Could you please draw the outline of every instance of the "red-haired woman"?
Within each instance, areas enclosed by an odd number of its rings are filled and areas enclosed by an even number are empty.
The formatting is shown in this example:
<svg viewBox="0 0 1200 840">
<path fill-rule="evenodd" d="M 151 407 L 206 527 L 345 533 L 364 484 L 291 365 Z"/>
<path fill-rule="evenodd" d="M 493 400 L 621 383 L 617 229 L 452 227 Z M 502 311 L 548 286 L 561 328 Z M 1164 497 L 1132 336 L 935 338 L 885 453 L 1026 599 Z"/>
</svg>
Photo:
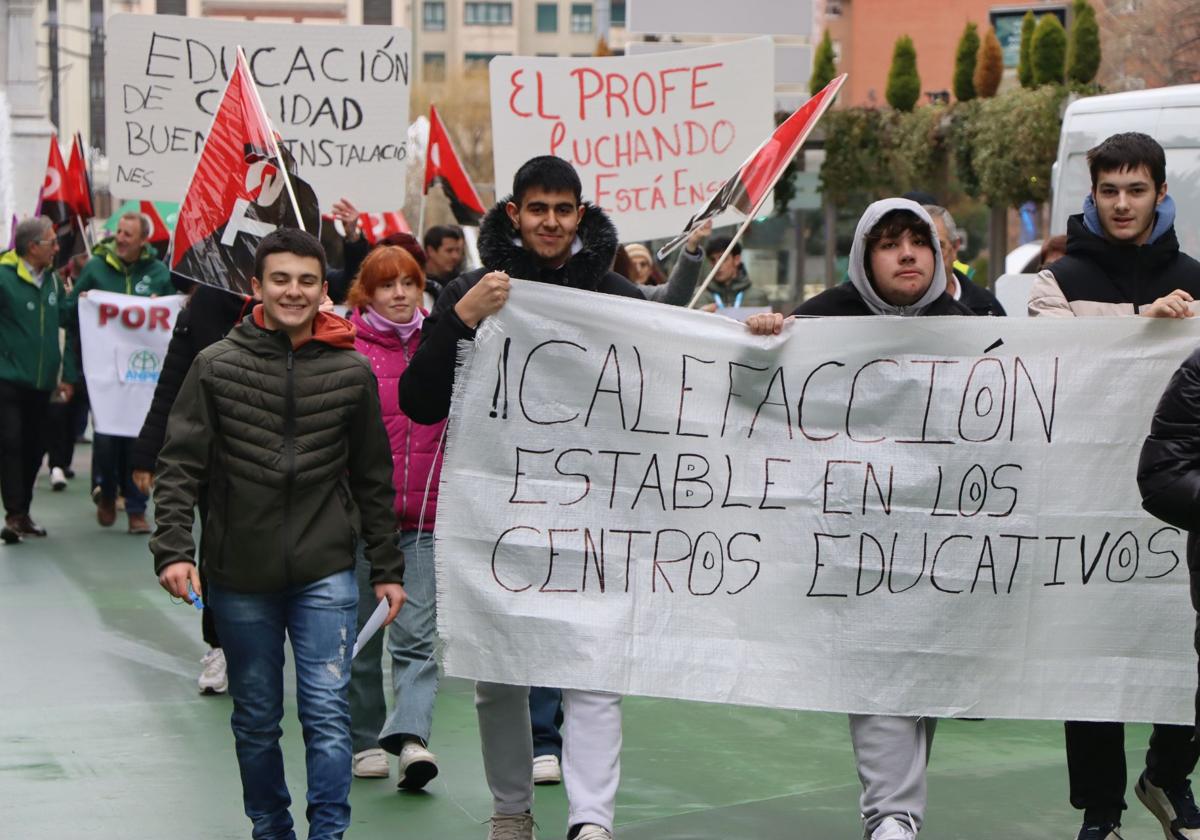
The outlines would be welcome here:
<svg viewBox="0 0 1200 840">
<path fill-rule="evenodd" d="M 382 635 L 378 633 L 353 661 L 350 693 L 355 776 L 385 778 L 389 770 L 385 750 L 399 756 L 400 787 L 417 791 L 438 773 L 436 757 L 427 749 L 438 682 L 437 664 L 434 656 L 436 624 L 432 534 L 441 461 L 438 446 L 444 422 L 431 426 L 415 424 L 398 407 L 398 381 L 419 344 L 425 312 L 421 308 L 425 278 L 415 259 L 402 247 L 387 246 L 374 249 L 363 263 L 346 299 L 356 331 L 355 348 L 369 360 L 378 383 L 384 422 L 390 438 L 394 466 L 395 508 L 399 543 L 406 559 L 405 586 L 409 599 L 387 632 L 387 647 L 392 659 L 394 711 L 387 716 L 382 684 Z M 360 551 L 357 564 L 360 591 L 359 622 L 360 628 L 377 606 L 368 578 L 370 569 Z"/>
</svg>

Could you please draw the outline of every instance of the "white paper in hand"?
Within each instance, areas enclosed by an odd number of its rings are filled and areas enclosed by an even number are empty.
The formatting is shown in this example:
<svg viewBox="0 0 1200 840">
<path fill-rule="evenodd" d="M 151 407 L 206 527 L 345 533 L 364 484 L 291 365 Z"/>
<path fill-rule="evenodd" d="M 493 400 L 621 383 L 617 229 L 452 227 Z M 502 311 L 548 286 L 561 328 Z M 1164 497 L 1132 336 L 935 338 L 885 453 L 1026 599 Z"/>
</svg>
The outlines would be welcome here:
<svg viewBox="0 0 1200 840">
<path fill-rule="evenodd" d="M 357 636 L 353 651 L 352 658 L 356 657 L 362 648 L 383 625 L 389 611 L 389 601 L 384 597 L 380 602 Z"/>
</svg>

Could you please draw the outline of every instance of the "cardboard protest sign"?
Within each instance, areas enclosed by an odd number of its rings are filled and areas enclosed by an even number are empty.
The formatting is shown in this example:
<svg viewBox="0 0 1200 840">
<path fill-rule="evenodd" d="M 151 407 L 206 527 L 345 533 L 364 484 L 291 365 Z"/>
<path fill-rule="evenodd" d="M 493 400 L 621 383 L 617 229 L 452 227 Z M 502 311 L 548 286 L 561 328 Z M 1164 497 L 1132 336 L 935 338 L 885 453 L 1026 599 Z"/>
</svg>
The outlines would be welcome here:
<svg viewBox="0 0 1200 840">
<path fill-rule="evenodd" d="M 92 290 L 77 302 L 84 369 L 95 428 L 98 433 L 137 438 L 150 406 L 178 312 L 185 298 L 181 296 L 151 298 Z"/>
<path fill-rule="evenodd" d="M 802 709 L 910 715 L 1191 722 L 1196 682 L 1184 534 L 1142 512 L 1135 479 L 1138 454 L 1160 391 L 1199 338 L 1196 324 L 1148 319 L 800 318 L 774 338 L 752 338 L 743 325 L 710 315 L 517 281 L 507 306 L 484 322 L 457 373 L 437 523 L 438 614 L 447 674 L 486 680 Z"/>
<path fill-rule="evenodd" d="M 543 58 L 524 56 L 499 56 L 490 65 L 495 181 L 500 195 L 506 194 L 518 167 L 535 155 L 554 154 L 571 162 L 580 173 L 584 198 L 610 213 L 623 241 L 675 235 L 773 129 L 773 56 L 769 39 L 754 39 L 682 52 L 605 58 Z"/>
<path fill-rule="evenodd" d="M 118 14 L 109 19 L 106 58 L 106 138 L 112 176 L 112 192 L 120 197 L 178 201 L 182 197 L 229 75 L 234 71 L 236 47 L 243 47 L 270 119 L 286 147 L 317 193 L 330 201 L 344 194 L 365 210 L 388 210 L 403 202 L 406 169 L 411 35 L 398 27 L 270 24 L 165 15 Z"/>
</svg>

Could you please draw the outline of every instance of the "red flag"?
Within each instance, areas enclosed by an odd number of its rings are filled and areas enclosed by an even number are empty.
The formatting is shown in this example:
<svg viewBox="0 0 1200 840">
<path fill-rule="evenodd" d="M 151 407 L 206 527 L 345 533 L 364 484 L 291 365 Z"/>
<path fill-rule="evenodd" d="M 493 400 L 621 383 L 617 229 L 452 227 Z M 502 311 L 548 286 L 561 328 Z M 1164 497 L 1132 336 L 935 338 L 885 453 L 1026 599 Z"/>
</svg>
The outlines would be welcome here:
<svg viewBox="0 0 1200 840">
<path fill-rule="evenodd" d="M 731 208 L 736 209 L 749 218 L 754 215 L 822 115 L 832 103 L 847 76 L 842 74 L 817 93 L 776 128 L 770 137 L 754 151 L 738 170 L 709 200 L 702 210 L 690 219 L 682 233 L 658 251 L 660 260 L 680 246 L 697 226 Z"/>
<path fill-rule="evenodd" d="M 89 220 L 94 214 L 90 183 L 88 175 L 80 137 L 76 135 L 73 142 L 67 174 L 72 201 L 80 216 Z"/>
<path fill-rule="evenodd" d="M 82 221 L 70 180 L 68 169 L 61 154 L 56 135 L 52 134 L 44 183 L 39 195 L 37 215 L 47 216 L 53 224 L 60 248 L 53 264 L 56 269 L 66 265 L 75 254 L 87 252 L 82 233 Z"/>
<path fill-rule="evenodd" d="M 249 294 L 254 267 L 254 252 L 261 238 L 277 227 L 298 227 L 319 235 L 320 215 L 313 189 L 289 171 L 295 166 L 287 152 L 279 147 L 258 95 L 241 50 L 216 112 L 186 194 L 180 208 L 172 242 L 171 269 L 177 273 L 206 284 Z"/>
<path fill-rule="evenodd" d="M 373 245 L 394 233 L 413 233 L 402 212 L 396 211 L 377 214 L 367 213 L 360 214 L 359 224 L 368 242 Z"/>
<path fill-rule="evenodd" d="M 486 211 L 476 191 L 461 164 L 448 134 L 435 108 L 431 104 L 429 119 L 430 125 L 423 190 L 426 195 L 435 179 L 440 181 L 443 190 L 450 202 L 453 215 L 460 225 L 477 226 Z"/>
</svg>

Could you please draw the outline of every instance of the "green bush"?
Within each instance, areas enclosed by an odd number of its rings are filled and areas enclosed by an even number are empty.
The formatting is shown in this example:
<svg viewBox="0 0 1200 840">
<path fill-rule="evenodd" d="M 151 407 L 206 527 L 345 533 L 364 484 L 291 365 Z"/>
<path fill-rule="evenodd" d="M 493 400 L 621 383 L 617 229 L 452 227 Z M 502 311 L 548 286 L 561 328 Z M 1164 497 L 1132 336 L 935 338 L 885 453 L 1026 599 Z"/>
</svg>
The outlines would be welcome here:
<svg viewBox="0 0 1200 840">
<path fill-rule="evenodd" d="M 894 50 L 892 62 L 888 75 L 885 95 L 888 102 L 894 109 L 901 111 L 911 111 L 916 104 L 920 95 L 920 80 L 917 69 L 917 56 L 912 40 L 909 36 L 905 35 L 897 39 Z"/>
<path fill-rule="evenodd" d="M 1048 13 L 1041 17 L 1034 31 L 1031 43 L 1031 51 L 1034 83 L 1038 86 L 1049 84 L 1061 84 L 1064 79 L 1067 42 L 1066 32 L 1057 16 Z"/>
<path fill-rule="evenodd" d="M 1049 196 L 1051 168 L 1056 158 L 1063 106 L 1068 91 L 1060 85 L 1050 85 L 1031 90 L 1020 88 L 980 102 L 978 112 L 964 127 L 971 150 L 971 169 L 978 183 L 977 193 L 991 205 L 1018 206 L 1026 201 L 1045 202 Z"/>
<path fill-rule="evenodd" d="M 1022 87 L 1030 88 L 1035 87 L 1032 60 L 1032 39 L 1036 26 L 1036 17 L 1031 9 L 1026 12 L 1022 20 L 1018 69 L 1018 78 Z"/>
<path fill-rule="evenodd" d="M 1069 36 L 1066 63 L 1067 80 L 1083 85 L 1090 83 L 1096 76 L 1101 60 L 1100 34 L 1094 8 L 1085 0 L 1076 0 L 1073 11 L 1073 20 Z"/>
<path fill-rule="evenodd" d="M 872 108 L 857 107 L 829 111 L 821 118 L 825 136 L 825 156 L 820 173 L 821 189 L 826 199 L 837 205 L 846 204 L 864 194 L 874 195 L 881 190 L 888 180 L 883 142 L 882 111 Z"/>
<path fill-rule="evenodd" d="M 885 157 L 886 182 L 880 185 L 881 191 L 895 195 L 914 189 L 921 189 L 941 193 L 936 185 L 945 183 L 946 145 L 943 124 L 947 109 L 941 106 L 927 106 L 908 112 L 892 112 L 884 114 L 881 124 L 883 135 L 880 145 Z"/>
<path fill-rule="evenodd" d="M 812 73 L 810 79 L 810 94 L 815 95 L 833 80 L 837 76 L 832 39 L 827 28 L 824 35 L 815 52 Z"/>
<path fill-rule="evenodd" d="M 975 98 L 976 94 L 974 78 L 980 42 L 975 22 L 968 22 L 958 43 L 955 58 L 955 64 L 952 83 L 953 94 L 957 100 L 964 102 Z"/>
</svg>

